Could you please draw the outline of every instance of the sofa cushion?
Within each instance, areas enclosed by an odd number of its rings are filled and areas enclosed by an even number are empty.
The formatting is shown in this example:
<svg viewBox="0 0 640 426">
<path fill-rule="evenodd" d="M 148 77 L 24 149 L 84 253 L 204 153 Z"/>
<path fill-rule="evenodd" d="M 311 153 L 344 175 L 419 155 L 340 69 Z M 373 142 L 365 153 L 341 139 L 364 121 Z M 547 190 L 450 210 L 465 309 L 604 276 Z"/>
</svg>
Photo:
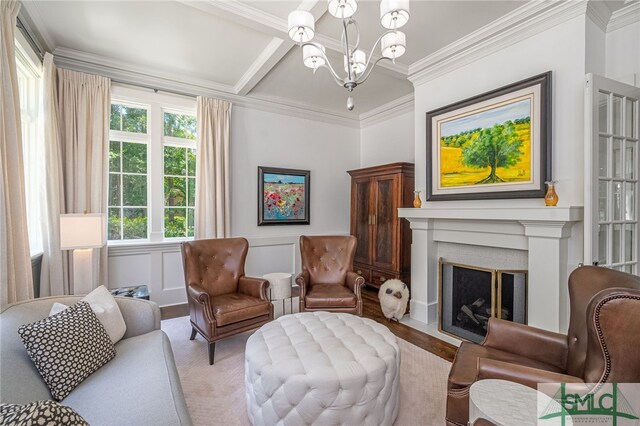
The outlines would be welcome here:
<svg viewBox="0 0 640 426">
<path fill-rule="evenodd" d="M 111 361 L 80 384 L 62 403 L 80 412 L 91 425 L 173 425 L 189 423 L 180 383 L 174 369 L 167 367 L 174 365 L 173 353 L 168 338 L 160 329 L 146 334 L 122 340 L 116 344 L 117 356 Z"/>
<path fill-rule="evenodd" d="M 87 422 L 76 412 L 72 409 L 50 400 L 36 401 L 24 405 L 14 404 L 0 404 L 0 424 L 5 425 L 37 425 L 78 426 L 89 426 Z"/>
<path fill-rule="evenodd" d="M 80 302 L 57 314 L 34 323 L 23 325 L 18 329 L 18 333 L 31 359 L 49 388 L 54 399 L 62 401 L 75 387 L 115 356 L 115 349 L 106 331 L 87 302 Z"/>
</svg>

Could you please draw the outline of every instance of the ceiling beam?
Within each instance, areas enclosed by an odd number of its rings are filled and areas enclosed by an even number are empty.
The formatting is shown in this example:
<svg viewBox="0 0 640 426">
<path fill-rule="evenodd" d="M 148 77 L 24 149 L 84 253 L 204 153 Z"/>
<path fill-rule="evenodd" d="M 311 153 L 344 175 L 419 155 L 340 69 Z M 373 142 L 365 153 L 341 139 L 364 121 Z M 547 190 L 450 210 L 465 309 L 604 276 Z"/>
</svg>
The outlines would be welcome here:
<svg viewBox="0 0 640 426">
<path fill-rule="evenodd" d="M 287 41 L 277 37 L 273 37 L 272 40 L 235 85 L 234 88 L 235 93 L 239 95 L 247 95 L 271 70 L 289 51 L 292 47 L 293 43 Z"/>
</svg>

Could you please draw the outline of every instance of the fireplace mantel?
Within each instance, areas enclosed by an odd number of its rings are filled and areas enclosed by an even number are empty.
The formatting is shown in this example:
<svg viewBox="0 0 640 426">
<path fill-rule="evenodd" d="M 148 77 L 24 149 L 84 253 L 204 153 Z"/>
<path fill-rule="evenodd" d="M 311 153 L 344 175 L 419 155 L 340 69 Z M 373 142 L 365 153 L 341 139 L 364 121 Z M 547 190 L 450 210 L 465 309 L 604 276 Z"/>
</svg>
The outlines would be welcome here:
<svg viewBox="0 0 640 426">
<path fill-rule="evenodd" d="M 573 226 L 583 220 L 583 208 L 579 206 L 560 207 L 532 206 L 526 207 L 449 205 L 429 205 L 420 209 L 410 208 L 398 208 L 399 216 L 410 221 L 413 235 L 411 277 L 411 320 L 430 326 L 426 330 L 433 330 L 437 323 L 438 296 L 437 243 L 444 242 L 510 249 L 526 250 L 528 254 L 528 324 L 534 326 L 557 332 L 566 330 L 568 321 L 568 304 L 567 283 L 568 275 L 578 262 L 570 258 L 569 245 Z M 441 337 L 437 331 L 430 334 Z"/>
<path fill-rule="evenodd" d="M 583 217 L 583 208 L 574 206 L 568 207 L 547 207 L 543 206 L 537 207 L 466 207 L 462 206 L 456 207 L 449 207 L 429 206 L 421 208 L 402 208 L 398 209 L 399 217 L 405 218 L 411 222 L 423 219 L 479 220 L 496 221 L 517 221 L 517 222 L 528 221 L 573 222 L 582 221 Z"/>
</svg>

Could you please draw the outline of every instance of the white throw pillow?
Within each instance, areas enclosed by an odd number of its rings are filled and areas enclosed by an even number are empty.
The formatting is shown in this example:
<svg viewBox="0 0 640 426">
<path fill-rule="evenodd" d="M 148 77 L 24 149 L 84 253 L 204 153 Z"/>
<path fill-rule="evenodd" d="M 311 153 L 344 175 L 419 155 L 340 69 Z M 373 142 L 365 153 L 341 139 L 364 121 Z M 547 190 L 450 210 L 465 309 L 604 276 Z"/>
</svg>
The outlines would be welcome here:
<svg viewBox="0 0 640 426">
<path fill-rule="evenodd" d="M 60 303 L 58 303 L 57 302 L 53 304 L 50 311 L 49 316 L 52 316 L 68 308 L 68 306 Z"/>
<path fill-rule="evenodd" d="M 126 325 L 123 317 L 115 299 L 111 294 L 103 285 L 94 290 L 82 299 L 90 304 L 91 308 L 105 328 L 113 344 L 120 340 L 124 335 L 126 331 Z M 49 314 L 50 316 L 60 312 L 68 307 L 60 303 L 54 303 Z"/>
</svg>

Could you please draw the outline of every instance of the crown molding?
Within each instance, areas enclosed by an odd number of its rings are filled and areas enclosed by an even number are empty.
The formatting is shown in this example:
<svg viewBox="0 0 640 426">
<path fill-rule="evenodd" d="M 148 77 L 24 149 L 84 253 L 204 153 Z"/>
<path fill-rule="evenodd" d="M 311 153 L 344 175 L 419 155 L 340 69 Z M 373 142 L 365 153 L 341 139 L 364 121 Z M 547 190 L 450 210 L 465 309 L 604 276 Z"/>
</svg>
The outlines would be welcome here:
<svg viewBox="0 0 640 426">
<path fill-rule="evenodd" d="M 409 94 L 364 113 L 360 114 L 359 118 L 360 120 L 360 127 L 363 128 L 400 115 L 414 110 L 414 93 Z"/>
<path fill-rule="evenodd" d="M 630 3 L 622 8 L 612 13 L 606 29 L 607 33 L 613 31 L 634 23 L 640 22 L 640 1 L 635 1 Z"/>
<path fill-rule="evenodd" d="M 409 66 L 409 79 L 415 86 L 427 82 L 487 55 L 491 54 L 548 29 L 568 20 L 586 13 L 587 5 L 586 0 L 566 1 L 531 1 L 492 22 Z"/>
<path fill-rule="evenodd" d="M 278 97 L 256 96 L 243 96 L 235 93 L 234 87 L 213 82 L 205 79 L 189 78 L 183 75 L 155 72 L 151 72 L 147 69 L 96 55 L 64 48 L 59 48 L 54 51 L 54 60 L 57 66 L 107 77 L 116 82 L 144 88 L 164 91 L 194 97 L 200 95 L 223 99 L 231 102 L 237 106 L 252 108 L 264 111 L 351 127 L 359 128 L 359 119 L 347 117 L 333 110 Z"/>
<path fill-rule="evenodd" d="M 610 20 L 612 14 L 609 8 L 602 1 L 598 1 L 590 0 L 587 5 L 587 15 L 591 20 L 595 24 L 603 31 L 606 32 L 608 24 Z"/>
<path fill-rule="evenodd" d="M 149 72 L 150 67 L 143 67 L 105 57 L 98 55 L 66 48 L 56 48 L 53 53 L 56 65 L 67 68 L 99 74 L 120 82 L 127 83 L 134 81 L 142 86 L 145 86 L 152 82 L 179 82 L 191 87 L 201 87 L 227 94 L 235 94 L 234 87 L 230 85 L 223 84 L 204 79 L 157 71 Z"/>
</svg>

